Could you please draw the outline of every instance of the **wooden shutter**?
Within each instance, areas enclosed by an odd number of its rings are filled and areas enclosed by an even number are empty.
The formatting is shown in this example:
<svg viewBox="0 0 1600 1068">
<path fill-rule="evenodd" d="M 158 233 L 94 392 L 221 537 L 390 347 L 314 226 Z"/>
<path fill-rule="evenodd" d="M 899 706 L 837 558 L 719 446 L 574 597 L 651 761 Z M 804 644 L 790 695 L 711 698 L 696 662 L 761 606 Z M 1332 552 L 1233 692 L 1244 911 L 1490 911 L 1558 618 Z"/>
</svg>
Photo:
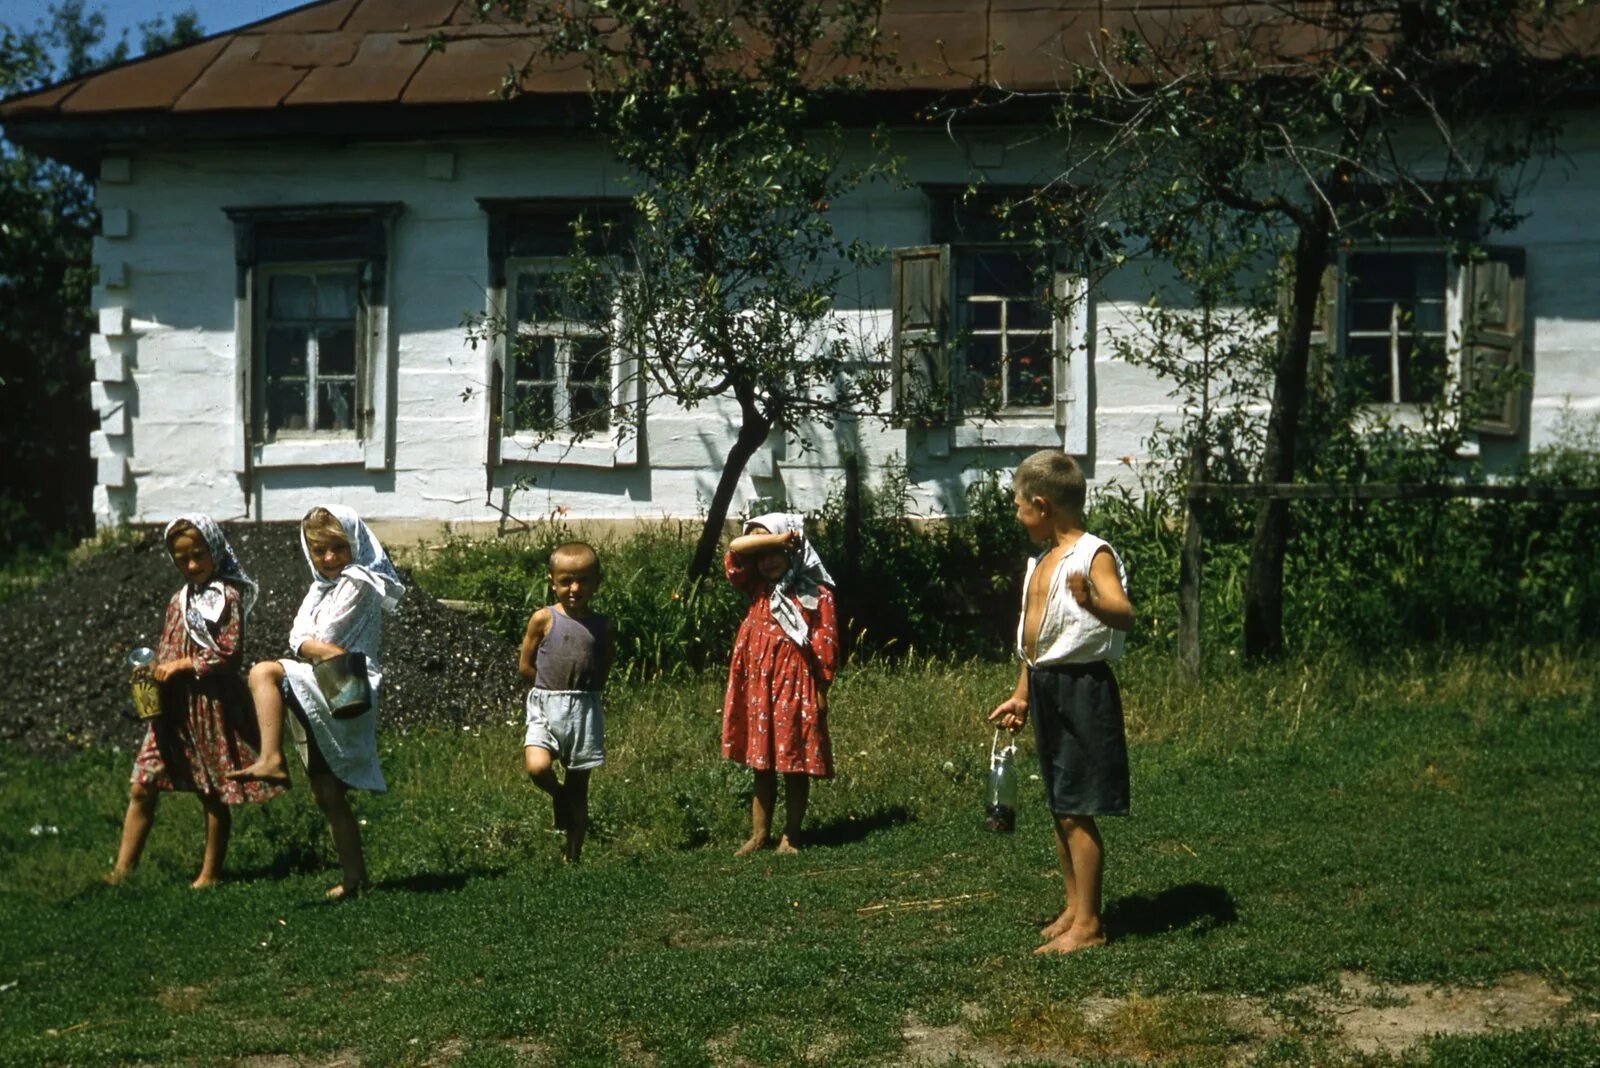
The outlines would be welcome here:
<svg viewBox="0 0 1600 1068">
<path fill-rule="evenodd" d="M 1466 429 L 1480 434 L 1515 437 L 1520 431 L 1525 355 L 1525 255 L 1521 249 L 1495 248 L 1485 249 L 1485 258 L 1466 264 L 1461 376 Z"/>
<path fill-rule="evenodd" d="M 891 373 L 892 411 L 900 424 L 941 425 L 949 421 L 952 399 L 948 327 L 950 249 L 945 245 L 896 249 L 892 260 L 893 346 Z"/>
</svg>

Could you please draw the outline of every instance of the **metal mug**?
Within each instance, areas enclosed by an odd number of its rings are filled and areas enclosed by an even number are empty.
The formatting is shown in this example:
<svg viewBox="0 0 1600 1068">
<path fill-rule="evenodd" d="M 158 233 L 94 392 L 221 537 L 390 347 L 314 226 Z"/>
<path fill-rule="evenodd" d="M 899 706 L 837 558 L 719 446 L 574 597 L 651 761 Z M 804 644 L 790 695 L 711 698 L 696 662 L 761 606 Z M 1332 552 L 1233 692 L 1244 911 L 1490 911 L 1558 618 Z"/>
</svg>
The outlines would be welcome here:
<svg viewBox="0 0 1600 1068">
<path fill-rule="evenodd" d="M 152 675 L 155 653 L 151 648 L 141 646 L 130 651 L 125 660 L 131 669 L 131 689 L 134 708 L 137 715 L 142 721 L 158 717 L 162 711 L 159 688 Z"/>
</svg>

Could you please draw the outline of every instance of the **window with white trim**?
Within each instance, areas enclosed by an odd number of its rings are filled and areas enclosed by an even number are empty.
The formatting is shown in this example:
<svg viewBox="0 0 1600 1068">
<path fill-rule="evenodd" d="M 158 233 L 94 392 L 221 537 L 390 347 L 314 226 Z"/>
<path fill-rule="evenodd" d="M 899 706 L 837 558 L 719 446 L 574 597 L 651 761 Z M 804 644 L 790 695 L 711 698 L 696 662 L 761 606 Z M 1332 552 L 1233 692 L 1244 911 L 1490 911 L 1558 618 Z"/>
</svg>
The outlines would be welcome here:
<svg viewBox="0 0 1600 1068">
<path fill-rule="evenodd" d="M 246 473 L 255 465 L 360 464 L 373 471 L 392 465 L 392 365 L 388 347 L 386 285 L 391 223 L 402 206 L 386 203 L 225 209 L 234 226 L 237 264 L 236 333 L 239 354 L 241 449 L 236 469 Z"/>
<path fill-rule="evenodd" d="M 980 435 L 985 440 L 1046 444 L 1037 428 L 1054 428 L 1063 447 L 1084 455 L 1089 441 L 1088 381 L 1092 330 L 1086 278 L 1059 266 L 1034 244 L 1008 237 L 999 214 L 1001 205 L 1025 196 L 1026 191 L 993 189 L 977 197 L 957 188 L 928 187 L 933 244 L 894 250 L 891 285 L 894 321 L 893 408 L 904 422 L 926 426 L 969 424 L 1000 428 Z M 972 434 L 964 430 L 955 436 L 957 446 Z"/>
<path fill-rule="evenodd" d="M 1351 251 L 1344 256 L 1341 274 L 1345 281 L 1345 312 L 1344 323 L 1345 381 L 1356 397 L 1372 403 L 1436 403 L 1445 393 L 1451 337 L 1447 327 L 1447 305 L 1451 304 L 1452 272 L 1448 252 L 1438 250 L 1387 250 Z"/>
<path fill-rule="evenodd" d="M 635 462 L 639 384 L 636 357 L 617 344 L 616 267 L 625 261 L 629 203 L 621 200 L 482 200 L 489 221 L 490 319 L 495 321 L 489 332 L 487 459 L 491 474 L 498 464 L 514 462 L 558 462 L 610 466 Z M 604 265 L 586 278 L 574 273 L 574 249 L 583 240 L 586 263 Z"/>
</svg>

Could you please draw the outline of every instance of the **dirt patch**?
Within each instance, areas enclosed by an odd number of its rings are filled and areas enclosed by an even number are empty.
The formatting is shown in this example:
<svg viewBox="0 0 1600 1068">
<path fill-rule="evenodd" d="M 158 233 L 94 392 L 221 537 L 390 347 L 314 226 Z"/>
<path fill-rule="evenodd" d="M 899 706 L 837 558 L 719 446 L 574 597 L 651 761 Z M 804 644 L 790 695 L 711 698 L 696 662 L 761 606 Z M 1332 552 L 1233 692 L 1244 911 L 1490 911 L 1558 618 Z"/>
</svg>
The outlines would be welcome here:
<svg viewBox="0 0 1600 1068">
<path fill-rule="evenodd" d="M 181 581 L 158 537 L 152 532 L 135 544 L 96 555 L 55 580 L 0 605 L 1 689 L 8 695 L 7 714 L 0 722 L 0 739 L 40 752 L 114 744 L 130 750 L 139 744 L 145 728 L 129 719 L 128 672 L 122 661 L 131 647 L 156 644 L 167 602 Z M 426 724 L 487 725 L 521 718 L 523 686 L 516 672 L 516 648 L 417 590 L 405 572 L 409 593 L 385 624 L 382 729 L 404 731 Z M 245 665 L 284 655 L 289 626 L 310 581 L 298 540 L 297 524 L 236 524 L 223 527 L 246 569 L 261 584 L 261 597 L 246 627 Z"/>
<path fill-rule="evenodd" d="M 1424 984 L 1382 985 L 1361 974 L 1345 973 L 1335 991 L 1307 988 L 1272 1000 L 1213 994 L 1164 996 L 1093 997 L 1075 1003 L 1025 1006 L 1008 1019 L 986 1018 L 977 1006 L 967 1006 L 964 1022 L 934 1027 L 912 1017 L 902 1028 L 903 1046 L 895 1065 L 924 1068 L 956 1064 L 996 1068 L 1021 1063 L 1068 1065 L 1111 1059 L 1154 1065 L 1207 1064 L 1242 1065 L 1276 1037 L 1299 1037 L 1350 1055 L 1399 1054 L 1433 1039 L 1558 1025 L 1569 1021 L 1571 999 L 1554 990 L 1544 978 L 1515 974 L 1483 987 L 1443 987 Z M 1600 1021 L 1600 1014 L 1587 1014 L 1583 1022 Z"/>
<path fill-rule="evenodd" d="M 1331 1017 L 1344 1044 L 1364 1054 L 1397 1053 L 1436 1036 L 1463 1036 L 1502 1030 L 1519 1030 L 1548 1025 L 1563 1019 L 1571 999 L 1555 991 L 1543 978 L 1531 975 L 1512 975 L 1484 987 L 1440 987 L 1423 984 L 1382 985 L 1359 973 L 1342 973 L 1339 992 L 1323 999 L 1320 1007 Z"/>
</svg>

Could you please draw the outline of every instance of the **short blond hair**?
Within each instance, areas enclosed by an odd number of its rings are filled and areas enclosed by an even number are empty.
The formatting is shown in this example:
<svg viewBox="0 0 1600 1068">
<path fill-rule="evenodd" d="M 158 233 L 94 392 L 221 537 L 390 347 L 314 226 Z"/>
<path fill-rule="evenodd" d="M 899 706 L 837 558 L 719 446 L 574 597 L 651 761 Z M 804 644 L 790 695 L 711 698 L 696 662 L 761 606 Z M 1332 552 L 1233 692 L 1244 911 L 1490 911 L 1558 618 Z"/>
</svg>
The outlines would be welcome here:
<svg viewBox="0 0 1600 1068">
<path fill-rule="evenodd" d="M 559 545 L 551 551 L 548 560 L 549 571 L 553 572 L 559 567 L 564 567 L 579 571 L 593 571 L 598 578 L 602 572 L 597 552 L 589 543 L 581 541 L 572 541 Z"/>
<path fill-rule="evenodd" d="M 349 540 L 339 519 L 327 509 L 319 506 L 309 511 L 302 520 L 302 528 L 303 536 L 308 546 L 326 545 L 332 542 L 342 543 L 348 546 Z"/>
<path fill-rule="evenodd" d="M 1071 456 L 1058 450 L 1044 449 L 1029 455 L 1016 468 L 1012 481 L 1013 492 L 1027 501 L 1040 496 L 1049 503 L 1081 518 L 1086 503 L 1086 483 L 1082 470 Z"/>
</svg>

